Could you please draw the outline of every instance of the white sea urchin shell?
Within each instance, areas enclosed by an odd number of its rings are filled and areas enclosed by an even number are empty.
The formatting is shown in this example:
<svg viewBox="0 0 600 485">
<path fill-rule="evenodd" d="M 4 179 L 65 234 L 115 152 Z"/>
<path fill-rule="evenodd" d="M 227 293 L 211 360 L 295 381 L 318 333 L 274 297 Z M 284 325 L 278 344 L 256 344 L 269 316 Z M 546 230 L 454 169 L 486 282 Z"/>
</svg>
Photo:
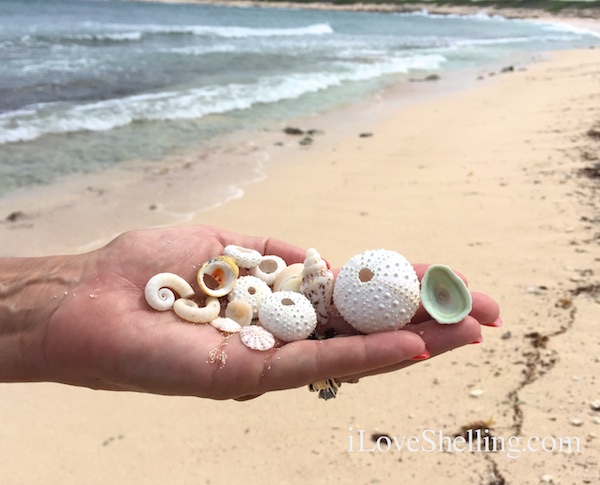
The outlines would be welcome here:
<svg viewBox="0 0 600 485">
<path fill-rule="evenodd" d="M 333 296 L 336 307 L 345 320 L 357 330 L 363 333 L 371 333 L 398 329 L 409 323 L 417 310 L 420 298 L 418 277 L 411 264 L 397 252 L 380 249 L 366 251 L 351 258 L 341 269 L 335 282 Z"/>
<path fill-rule="evenodd" d="M 326 263 L 314 248 L 310 248 L 307 252 L 302 273 L 302 282 L 300 288 L 301 293 L 309 299 L 317 313 L 318 323 L 322 325 L 326 324 L 329 319 L 329 314 L 331 306 L 334 281 L 333 273 L 328 269 Z"/>
<path fill-rule="evenodd" d="M 317 323 L 317 315 L 311 303 L 306 297 L 299 293 L 288 291 L 282 291 L 273 293 L 267 297 L 260 307 L 259 312 L 259 320 L 261 325 L 279 339 L 288 342 L 305 339 L 315 330 Z"/>
<path fill-rule="evenodd" d="M 263 257 L 261 253 L 255 250 L 235 245 L 229 245 L 224 248 L 224 254 L 233 258 L 236 263 L 239 267 L 249 269 L 259 265 Z"/>
<path fill-rule="evenodd" d="M 148 304 L 154 309 L 160 311 L 164 311 L 168 310 L 172 307 L 175 300 L 175 296 L 174 291 L 184 298 L 188 298 L 194 295 L 193 289 L 184 279 L 177 275 L 172 273 L 160 273 L 150 278 L 145 287 L 145 297 Z"/>
<path fill-rule="evenodd" d="M 275 343 L 275 339 L 270 332 L 258 325 L 251 325 L 240 328 L 240 339 L 244 345 L 254 350 L 265 351 L 274 347 Z"/>
<path fill-rule="evenodd" d="M 261 262 L 256 266 L 250 269 L 250 274 L 262 280 L 269 286 L 273 285 L 277 277 L 287 266 L 285 262 L 281 257 L 274 255 L 267 255 L 262 257 Z"/>
<path fill-rule="evenodd" d="M 248 275 L 239 278 L 236 283 L 232 291 L 229 293 L 228 298 L 230 302 L 234 300 L 243 300 L 247 302 L 251 305 L 253 313 L 253 318 L 257 318 L 259 307 L 268 295 L 272 293 L 272 292 L 268 285 L 261 280 L 253 276 Z"/>
</svg>

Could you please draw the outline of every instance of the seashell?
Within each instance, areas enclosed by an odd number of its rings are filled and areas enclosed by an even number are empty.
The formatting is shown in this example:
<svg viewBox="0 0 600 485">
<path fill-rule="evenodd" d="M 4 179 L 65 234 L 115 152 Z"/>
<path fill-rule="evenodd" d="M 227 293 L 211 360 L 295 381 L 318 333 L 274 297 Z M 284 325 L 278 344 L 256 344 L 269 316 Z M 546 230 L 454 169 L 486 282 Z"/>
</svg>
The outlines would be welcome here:
<svg viewBox="0 0 600 485">
<path fill-rule="evenodd" d="M 288 266 L 279 273 L 274 282 L 272 288 L 274 292 L 281 291 L 292 291 L 300 293 L 300 286 L 302 282 L 302 272 L 304 267 L 304 263 L 295 263 Z"/>
<path fill-rule="evenodd" d="M 246 326 L 251 324 L 254 314 L 252 307 L 250 303 L 244 300 L 239 299 L 237 300 L 233 300 L 228 303 L 225 310 L 225 316 L 237 322 L 241 326 Z"/>
<path fill-rule="evenodd" d="M 310 300 L 317 313 L 319 325 L 323 325 L 327 323 L 329 319 L 329 312 L 331 307 L 334 282 L 334 278 L 333 274 L 328 268 L 326 263 L 315 249 L 312 248 L 308 250 L 304 263 L 304 269 L 302 273 L 302 283 L 300 287 L 301 293 Z"/>
<path fill-rule="evenodd" d="M 244 345 L 254 350 L 263 351 L 273 348 L 275 344 L 275 338 L 270 332 L 258 325 L 251 325 L 240 328 L 240 339 Z"/>
<path fill-rule="evenodd" d="M 267 296 L 271 294 L 272 292 L 268 285 L 261 280 L 253 276 L 248 275 L 238 279 L 233 289 L 228 296 L 229 301 L 242 300 L 250 304 L 253 312 L 253 318 L 258 317 L 258 309 Z"/>
<path fill-rule="evenodd" d="M 274 255 L 266 255 L 268 256 L 263 256 L 261 262 L 255 267 L 250 270 L 250 274 L 262 280 L 269 286 L 273 285 L 277 276 L 288 266 L 281 257 Z"/>
<path fill-rule="evenodd" d="M 221 309 L 220 301 L 214 297 L 208 297 L 204 307 L 199 307 L 197 303 L 187 298 L 181 298 L 175 301 L 173 307 L 174 312 L 182 319 L 192 323 L 207 323 L 218 317 Z"/>
<path fill-rule="evenodd" d="M 305 339 L 315 330 L 317 323 L 317 314 L 311 303 L 305 296 L 300 293 L 288 291 L 274 292 L 266 298 L 260 307 L 259 312 L 259 320 L 261 325 L 279 339 L 288 342 Z"/>
<path fill-rule="evenodd" d="M 239 332 L 242 327 L 234 320 L 230 318 L 226 317 L 218 317 L 210 322 L 210 325 L 220 331 L 228 333 L 235 333 Z"/>
<path fill-rule="evenodd" d="M 424 274 L 421 284 L 421 298 L 423 306 L 430 316 L 439 323 L 446 324 L 450 324 L 459 322 L 467 316 L 472 309 L 472 299 L 471 294 L 464 282 L 454 273 L 450 267 L 438 264 L 430 266 Z"/>
<path fill-rule="evenodd" d="M 341 269 L 335 282 L 333 294 L 334 303 L 345 320 L 357 330 L 363 333 L 371 333 L 398 329 L 409 323 L 417 310 L 420 298 L 418 279 L 413 267 L 403 256 L 396 252 L 381 249 L 366 251 L 351 258 Z"/>
<path fill-rule="evenodd" d="M 224 248 L 224 255 L 229 256 L 234 259 L 234 260 L 238 267 L 249 269 L 259 265 L 263 257 L 261 253 L 255 250 L 242 247 L 243 246 L 229 245 Z"/>
<path fill-rule="evenodd" d="M 151 307 L 156 310 L 163 311 L 169 310 L 173 305 L 175 300 L 175 296 L 174 292 L 178 293 L 180 297 L 188 298 L 194 295 L 193 289 L 184 279 L 177 275 L 172 273 L 160 273 L 150 278 L 145 287 L 145 296 L 146 300 Z"/>
<path fill-rule="evenodd" d="M 211 259 L 204 263 L 198 272 L 197 279 L 202 291 L 206 294 L 213 297 L 219 297 L 227 295 L 232 289 L 239 274 L 239 269 L 234 260 L 228 256 L 221 256 Z"/>
</svg>

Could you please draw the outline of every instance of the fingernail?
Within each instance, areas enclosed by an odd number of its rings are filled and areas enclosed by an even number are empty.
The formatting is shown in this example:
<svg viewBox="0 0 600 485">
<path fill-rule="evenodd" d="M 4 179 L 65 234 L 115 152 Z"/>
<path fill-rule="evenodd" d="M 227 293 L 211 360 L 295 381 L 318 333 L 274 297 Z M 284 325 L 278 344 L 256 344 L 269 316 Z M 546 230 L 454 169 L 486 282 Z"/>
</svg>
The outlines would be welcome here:
<svg viewBox="0 0 600 485">
<path fill-rule="evenodd" d="M 421 354 L 410 359 L 410 360 L 414 360 L 416 361 L 420 360 L 424 360 L 428 359 L 431 355 L 429 351 L 425 351 L 425 352 Z"/>
<path fill-rule="evenodd" d="M 326 263 L 327 269 L 331 269 L 331 265 L 330 264 L 326 259 L 322 258 L 325 262 Z"/>
<path fill-rule="evenodd" d="M 499 317 L 493 322 L 484 324 L 484 325 L 492 327 L 500 327 L 503 325 L 503 321 L 501 317 Z"/>
<path fill-rule="evenodd" d="M 474 341 L 470 343 L 473 344 L 480 344 L 483 340 L 483 336 L 481 335 Z"/>
</svg>

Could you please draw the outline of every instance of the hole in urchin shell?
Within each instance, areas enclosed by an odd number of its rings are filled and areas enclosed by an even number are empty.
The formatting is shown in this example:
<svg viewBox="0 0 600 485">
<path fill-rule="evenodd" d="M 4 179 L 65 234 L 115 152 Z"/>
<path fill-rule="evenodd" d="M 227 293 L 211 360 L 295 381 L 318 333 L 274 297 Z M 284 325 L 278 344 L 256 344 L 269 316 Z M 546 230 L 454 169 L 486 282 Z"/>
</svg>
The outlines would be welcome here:
<svg viewBox="0 0 600 485">
<path fill-rule="evenodd" d="M 295 305 L 294 301 L 292 299 L 288 298 L 285 298 L 281 300 L 281 304 L 285 306 L 288 306 Z"/>
<path fill-rule="evenodd" d="M 250 295 L 252 295 L 256 294 L 257 291 L 255 287 L 249 287 L 248 290 L 247 290 Z"/>
<path fill-rule="evenodd" d="M 359 271 L 358 276 L 360 281 L 364 283 L 365 282 L 369 282 L 374 276 L 374 275 L 373 271 L 368 268 L 364 268 Z"/>
<path fill-rule="evenodd" d="M 269 274 L 275 272 L 277 269 L 277 264 L 275 261 L 271 260 L 263 260 L 259 265 L 259 267 L 264 273 Z"/>
</svg>

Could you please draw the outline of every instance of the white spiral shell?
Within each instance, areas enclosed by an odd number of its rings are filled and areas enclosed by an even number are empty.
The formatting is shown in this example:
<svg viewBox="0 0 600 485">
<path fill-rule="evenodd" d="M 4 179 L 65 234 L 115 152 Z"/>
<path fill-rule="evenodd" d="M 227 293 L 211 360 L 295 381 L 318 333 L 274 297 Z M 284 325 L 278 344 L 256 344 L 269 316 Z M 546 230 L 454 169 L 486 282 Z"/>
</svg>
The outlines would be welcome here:
<svg viewBox="0 0 600 485">
<path fill-rule="evenodd" d="M 296 263 L 289 265 L 283 270 L 279 274 L 276 278 L 271 289 L 275 292 L 280 291 L 291 291 L 300 292 L 300 286 L 302 282 L 302 274 L 304 267 L 304 263 Z"/>
<path fill-rule="evenodd" d="M 272 293 L 272 292 L 268 285 L 261 280 L 253 276 L 248 275 L 239 278 L 236 283 L 233 289 L 228 295 L 228 299 L 230 302 L 234 300 L 243 300 L 250 304 L 253 314 L 253 318 L 258 317 L 258 309 L 267 296 Z"/>
<path fill-rule="evenodd" d="M 184 279 L 177 275 L 172 273 L 160 273 L 150 278 L 145 287 L 145 298 L 148 304 L 154 309 L 160 311 L 165 311 L 171 309 L 175 301 L 175 291 L 180 297 L 187 298 L 191 297 L 195 294 L 192 288 Z"/>
<path fill-rule="evenodd" d="M 310 248 L 307 252 L 302 275 L 302 282 L 300 286 L 300 292 L 310 300 L 317 313 L 319 325 L 323 325 L 327 323 L 329 319 L 329 314 L 332 302 L 332 298 L 334 283 L 334 275 L 327 267 L 326 263 L 314 248 Z"/>
<path fill-rule="evenodd" d="M 257 325 L 251 325 L 240 328 L 240 338 L 243 344 L 247 347 L 254 350 L 263 351 L 269 350 L 275 346 L 275 339 L 273 335 L 265 329 Z"/>
</svg>

